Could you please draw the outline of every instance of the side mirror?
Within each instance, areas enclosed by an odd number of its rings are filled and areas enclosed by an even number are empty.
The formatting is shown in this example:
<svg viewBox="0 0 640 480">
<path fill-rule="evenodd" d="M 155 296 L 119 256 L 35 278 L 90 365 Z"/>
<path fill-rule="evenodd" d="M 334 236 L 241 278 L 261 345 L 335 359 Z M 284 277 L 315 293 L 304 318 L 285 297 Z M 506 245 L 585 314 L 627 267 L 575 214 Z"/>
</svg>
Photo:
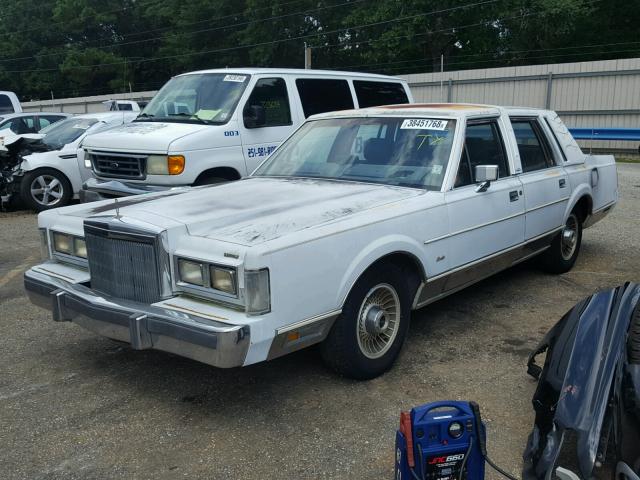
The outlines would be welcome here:
<svg viewBox="0 0 640 480">
<path fill-rule="evenodd" d="M 243 115 L 244 119 L 244 123 L 247 128 L 258 128 L 264 126 L 266 123 L 266 115 L 264 107 L 260 105 L 250 105 L 245 107 Z"/>
<path fill-rule="evenodd" d="M 489 187 L 492 181 L 496 181 L 498 178 L 498 165 L 476 165 L 475 168 L 475 182 L 480 184 L 475 191 L 479 193 L 486 191 Z"/>
</svg>

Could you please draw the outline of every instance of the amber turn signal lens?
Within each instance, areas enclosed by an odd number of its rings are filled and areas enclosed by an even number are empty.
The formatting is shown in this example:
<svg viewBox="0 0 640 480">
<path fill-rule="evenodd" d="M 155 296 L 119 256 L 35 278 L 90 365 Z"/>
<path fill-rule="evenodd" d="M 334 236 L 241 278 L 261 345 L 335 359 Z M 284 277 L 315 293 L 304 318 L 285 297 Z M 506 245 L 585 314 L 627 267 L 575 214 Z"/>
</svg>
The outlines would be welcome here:
<svg viewBox="0 0 640 480">
<path fill-rule="evenodd" d="M 168 171 L 170 175 L 177 175 L 181 174 L 184 170 L 185 164 L 185 160 L 184 156 L 180 155 L 173 155 L 168 157 Z"/>
</svg>

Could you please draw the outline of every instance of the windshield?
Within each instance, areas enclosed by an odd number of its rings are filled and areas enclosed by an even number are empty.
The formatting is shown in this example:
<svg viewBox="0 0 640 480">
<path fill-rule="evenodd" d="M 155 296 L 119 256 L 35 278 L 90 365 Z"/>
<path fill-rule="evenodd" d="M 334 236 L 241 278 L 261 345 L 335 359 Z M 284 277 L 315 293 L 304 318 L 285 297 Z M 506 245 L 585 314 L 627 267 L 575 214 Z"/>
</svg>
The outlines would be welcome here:
<svg viewBox="0 0 640 480">
<path fill-rule="evenodd" d="M 48 126 L 39 132 L 45 134 L 41 141 L 53 148 L 59 148 L 76 140 L 92 126 L 99 121 L 95 118 L 71 118 L 59 121 Z"/>
<path fill-rule="evenodd" d="M 254 172 L 255 176 L 305 177 L 357 181 L 438 190 L 442 185 L 451 150 L 455 128 L 455 120 L 429 118 L 405 118 L 388 117 L 384 118 L 350 118 L 319 120 L 307 122 L 264 163 Z"/>
<path fill-rule="evenodd" d="M 161 89 L 145 108 L 136 121 L 164 121 L 215 124 L 223 124 L 227 122 L 233 113 L 238 102 L 248 83 L 250 76 L 228 73 L 206 73 L 204 74 L 191 74 L 174 77 Z"/>
</svg>

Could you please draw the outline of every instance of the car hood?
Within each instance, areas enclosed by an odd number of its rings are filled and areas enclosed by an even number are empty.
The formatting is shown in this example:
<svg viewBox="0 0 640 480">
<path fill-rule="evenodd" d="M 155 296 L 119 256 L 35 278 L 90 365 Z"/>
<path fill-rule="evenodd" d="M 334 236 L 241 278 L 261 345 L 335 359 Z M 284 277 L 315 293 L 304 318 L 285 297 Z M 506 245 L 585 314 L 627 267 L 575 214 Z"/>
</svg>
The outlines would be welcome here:
<svg viewBox="0 0 640 480">
<path fill-rule="evenodd" d="M 149 122 L 132 122 L 98 133 L 88 135 L 83 142 L 83 148 L 113 150 L 115 145 L 119 151 L 162 153 L 166 153 L 173 142 L 179 139 L 207 128 L 207 125 L 187 123 Z"/>
<path fill-rule="evenodd" d="M 120 218 L 153 222 L 156 226 L 169 228 L 177 224 L 185 225 L 190 235 L 203 237 L 248 246 L 259 244 L 298 232 L 350 217 L 361 212 L 426 193 L 422 190 L 388 186 L 309 179 L 283 179 L 254 177 L 222 185 L 200 187 L 170 191 L 160 196 L 146 196 L 142 195 L 96 205 L 73 213 L 85 217 L 100 217 L 117 214 Z"/>
</svg>

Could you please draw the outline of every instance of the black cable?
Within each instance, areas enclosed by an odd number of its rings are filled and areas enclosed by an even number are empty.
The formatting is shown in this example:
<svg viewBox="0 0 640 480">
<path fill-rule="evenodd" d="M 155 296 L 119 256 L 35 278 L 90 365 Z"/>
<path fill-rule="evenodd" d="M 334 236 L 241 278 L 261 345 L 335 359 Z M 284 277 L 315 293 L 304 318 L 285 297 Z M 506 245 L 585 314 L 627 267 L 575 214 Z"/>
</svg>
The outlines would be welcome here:
<svg viewBox="0 0 640 480">
<path fill-rule="evenodd" d="M 464 469 L 466 466 L 473 444 L 473 436 L 469 436 L 469 445 L 462 463 L 458 476 L 458 480 L 462 480 L 463 476 Z"/>
<path fill-rule="evenodd" d="M 489 465 L 495 470 L 510 480 L 521 480 L 516 477 L 513 476 L 505 471 L 499 467 L 486 455 L 485 454 L 484 458 Z"/>
</svg>

